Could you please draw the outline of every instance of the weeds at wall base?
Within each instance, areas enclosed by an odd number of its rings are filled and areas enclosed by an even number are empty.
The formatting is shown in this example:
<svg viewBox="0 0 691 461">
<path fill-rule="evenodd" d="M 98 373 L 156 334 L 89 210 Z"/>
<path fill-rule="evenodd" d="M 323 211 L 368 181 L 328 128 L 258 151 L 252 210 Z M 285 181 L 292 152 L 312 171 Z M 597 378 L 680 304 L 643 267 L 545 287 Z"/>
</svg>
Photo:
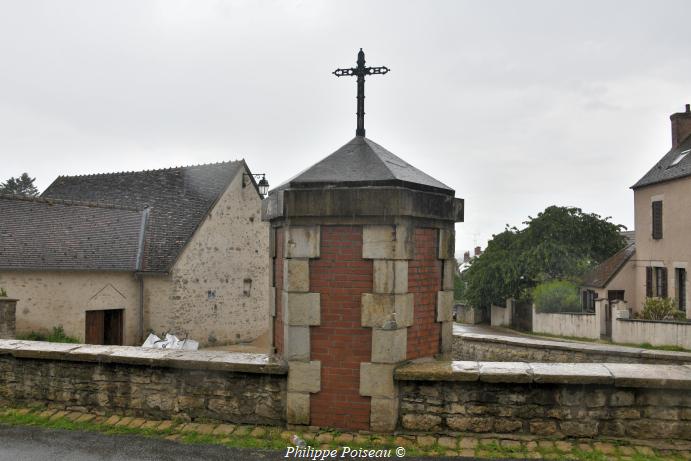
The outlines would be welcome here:
<svg viewBox="0 0 691 461">
<path fill-rule="evenodd" d="M 312 433 L 297 431 L 310 447 L 336 449 L 346 446 L 356 449 L 396 449 L 401 441 L 399 437 L 405 438 L 406 456 L 472 456 L 479 458 L 572 460 L 587 461 L 655 461 L 691 459 L 691 451 L 668 451 L 653 450 L 648 447 L 634 447 L 621 440 L 607 442 L 549 441 L 526 441 L 487 439 L 477 439 L 465 436 L 456 439 L 456 448 L 452 449 L 441 445 L 442 438 L 434 438 L 433 443 L 422 446 L 416 445 L 414 436 L 371 435 L 353 434 L 347 436 L 353 440 L 339 442 L 337 438 L 345 434 L 340 431 L 323 431 Z M 160 438 L 188 444 L 210 444 L 238 448 L 266 449 L 283 452 L 290 443 L 287 439 L 294 433 L 281 427 L 265 427 L 195 422 L 191 423 L 179 420 L 171 421 L 146 421 L 138 418 L 113 416 L 118 420 L 131 424 L 138 420 L 140 425 L 153 424 L 153 428 L 118 426 L 118 422 L 105 424 L 111 417 L 75 412 L 60 412 L 36 405 L 29 408 L 0 408 L 0 425 L 41 427 L 51 429 L 99 432 L 108 435 L 127 435 Z M 208 433 L 211 428 L 219 428 L 223 426 L 232 427 L 237 433 L 224 434 Z M 468 438 L 473 439 L 476 446 L 471 449 L 463 449 L 462 441 Z M 605 445 L 608 449 L 607 454 L 596 449 L 598 445 Z M 206 426 L 207 434 L 195 430 L 201 425 Z"/>
</svg>

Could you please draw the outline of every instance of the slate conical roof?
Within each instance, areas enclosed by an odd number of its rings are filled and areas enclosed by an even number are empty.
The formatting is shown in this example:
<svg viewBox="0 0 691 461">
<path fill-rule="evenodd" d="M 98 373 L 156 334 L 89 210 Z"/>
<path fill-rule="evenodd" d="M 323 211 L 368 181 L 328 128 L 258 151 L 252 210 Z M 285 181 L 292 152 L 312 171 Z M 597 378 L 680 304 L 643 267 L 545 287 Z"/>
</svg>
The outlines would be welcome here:
<svg viewBox="0 0 691 461">
<path fill-rule="evenodd" d="M 402 186 L 410 188 L 430 191 L 453 195 L 455 191 L 444 184 L 414 167 L 376 143 L 365 137 L 357 136 L 330 155 L 290 179 L 275 189 L 329 187 Z"/>
</svg>

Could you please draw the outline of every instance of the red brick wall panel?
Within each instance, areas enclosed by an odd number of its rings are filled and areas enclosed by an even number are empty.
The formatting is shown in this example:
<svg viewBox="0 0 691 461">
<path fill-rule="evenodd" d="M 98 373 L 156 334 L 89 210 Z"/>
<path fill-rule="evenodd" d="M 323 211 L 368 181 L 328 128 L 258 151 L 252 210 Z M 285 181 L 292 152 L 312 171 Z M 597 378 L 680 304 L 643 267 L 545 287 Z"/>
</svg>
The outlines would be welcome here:
<svg viewBox="0 0 691 461">
<path fill-rule="evenodd" d="M 408 328 L 407 339 L 407 359 L 412 359 L 432 356 L 440 352 L 441 326 L 436 321 L 436 312 L 437 292 L 441 290 L 441 279 L 442 263 L 437 257 L 437 230 L 429 228 L 416 228 L 414 235 L 415 259 L 409 262 L 408 284 L 409 292 L 414 294 L 414 324 Z"/>
<path fill-rule="evenodd" d="M 321 325 L 310 328 L 311 360 L 321 360 L 321 391 L 310 396 L 311 425 L 354 430 L 369 429 L 370 398 L 359 396 L 359 376 L 360 362 L 371 362 L 371 345 L 372 329 L 361 327 L 361 294 L 373 292 L 373 261 L 362 259 L 362 226 L 321 226 L 320 258 L 310 260 L 310 291 L 321 293 Z"/>
</svg>

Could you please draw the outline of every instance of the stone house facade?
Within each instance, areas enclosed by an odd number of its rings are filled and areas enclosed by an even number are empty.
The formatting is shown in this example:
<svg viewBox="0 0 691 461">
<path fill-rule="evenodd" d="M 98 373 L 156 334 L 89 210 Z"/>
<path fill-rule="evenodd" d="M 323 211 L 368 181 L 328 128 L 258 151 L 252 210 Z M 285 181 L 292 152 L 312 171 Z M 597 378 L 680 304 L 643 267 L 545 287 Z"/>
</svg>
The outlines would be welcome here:
<svg viewBox="0 0 691 461">
<path fill-rule="evenodd" d="M 672 147 L 634 186 L 635 242 L 603 263 L 585 277 L 583 292 L 590 290 L 599 298 L 608 298 L 608 293 L 619 291 L 633 313 L 640 312 L 647 297 L 669 297 L 675 299 L 680 310 L 691 320 L 691 307 L 688 301 L 689 284 L 688 273 L 691 255 L 691 157 L 691 107 L 688 103 L 684 112 L 671 114 Z"/>
<path fill-rule="evenodd" d="M 17 298 L 17 333 L 48 330 L 61 324 L 67 334 L 85 342 L 138 345 L 151 329 L 158 334 L 168 332 L 197 340 L 203 345 L 220 345 L 254 340 L 268 330 L 268 225 L 260 220 L 261 198 L 245 161 L 211 164 L 150 171 L 58 177 L 38 199 L 2 196 L 0 210 L 5 219 L 0 223 L 0 234 L 13 237 L 0 240 L 0 284 L 12 297 Z"/>
</svg>

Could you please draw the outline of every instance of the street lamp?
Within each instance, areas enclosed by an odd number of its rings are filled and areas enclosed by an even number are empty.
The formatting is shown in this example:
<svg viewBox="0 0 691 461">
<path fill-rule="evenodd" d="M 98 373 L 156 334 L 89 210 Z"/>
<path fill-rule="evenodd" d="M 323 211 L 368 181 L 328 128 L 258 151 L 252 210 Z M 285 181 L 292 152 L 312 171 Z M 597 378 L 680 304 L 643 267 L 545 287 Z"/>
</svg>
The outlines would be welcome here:
<svg viewBox="0 0 691 461">
<path fill-rule="evenodd" d="M 260 194 L 263 198 L 267 195 L 269 188 L 269 184 L 265 177 L 265 173 L 255 174 L 251 174 L 243 173 L 243 187 L 247 186 L 246 185 L 244 180 L 244 176 L 250 177 L 251 176 L 253 177 L 257 185 Z"/>
</svg>

